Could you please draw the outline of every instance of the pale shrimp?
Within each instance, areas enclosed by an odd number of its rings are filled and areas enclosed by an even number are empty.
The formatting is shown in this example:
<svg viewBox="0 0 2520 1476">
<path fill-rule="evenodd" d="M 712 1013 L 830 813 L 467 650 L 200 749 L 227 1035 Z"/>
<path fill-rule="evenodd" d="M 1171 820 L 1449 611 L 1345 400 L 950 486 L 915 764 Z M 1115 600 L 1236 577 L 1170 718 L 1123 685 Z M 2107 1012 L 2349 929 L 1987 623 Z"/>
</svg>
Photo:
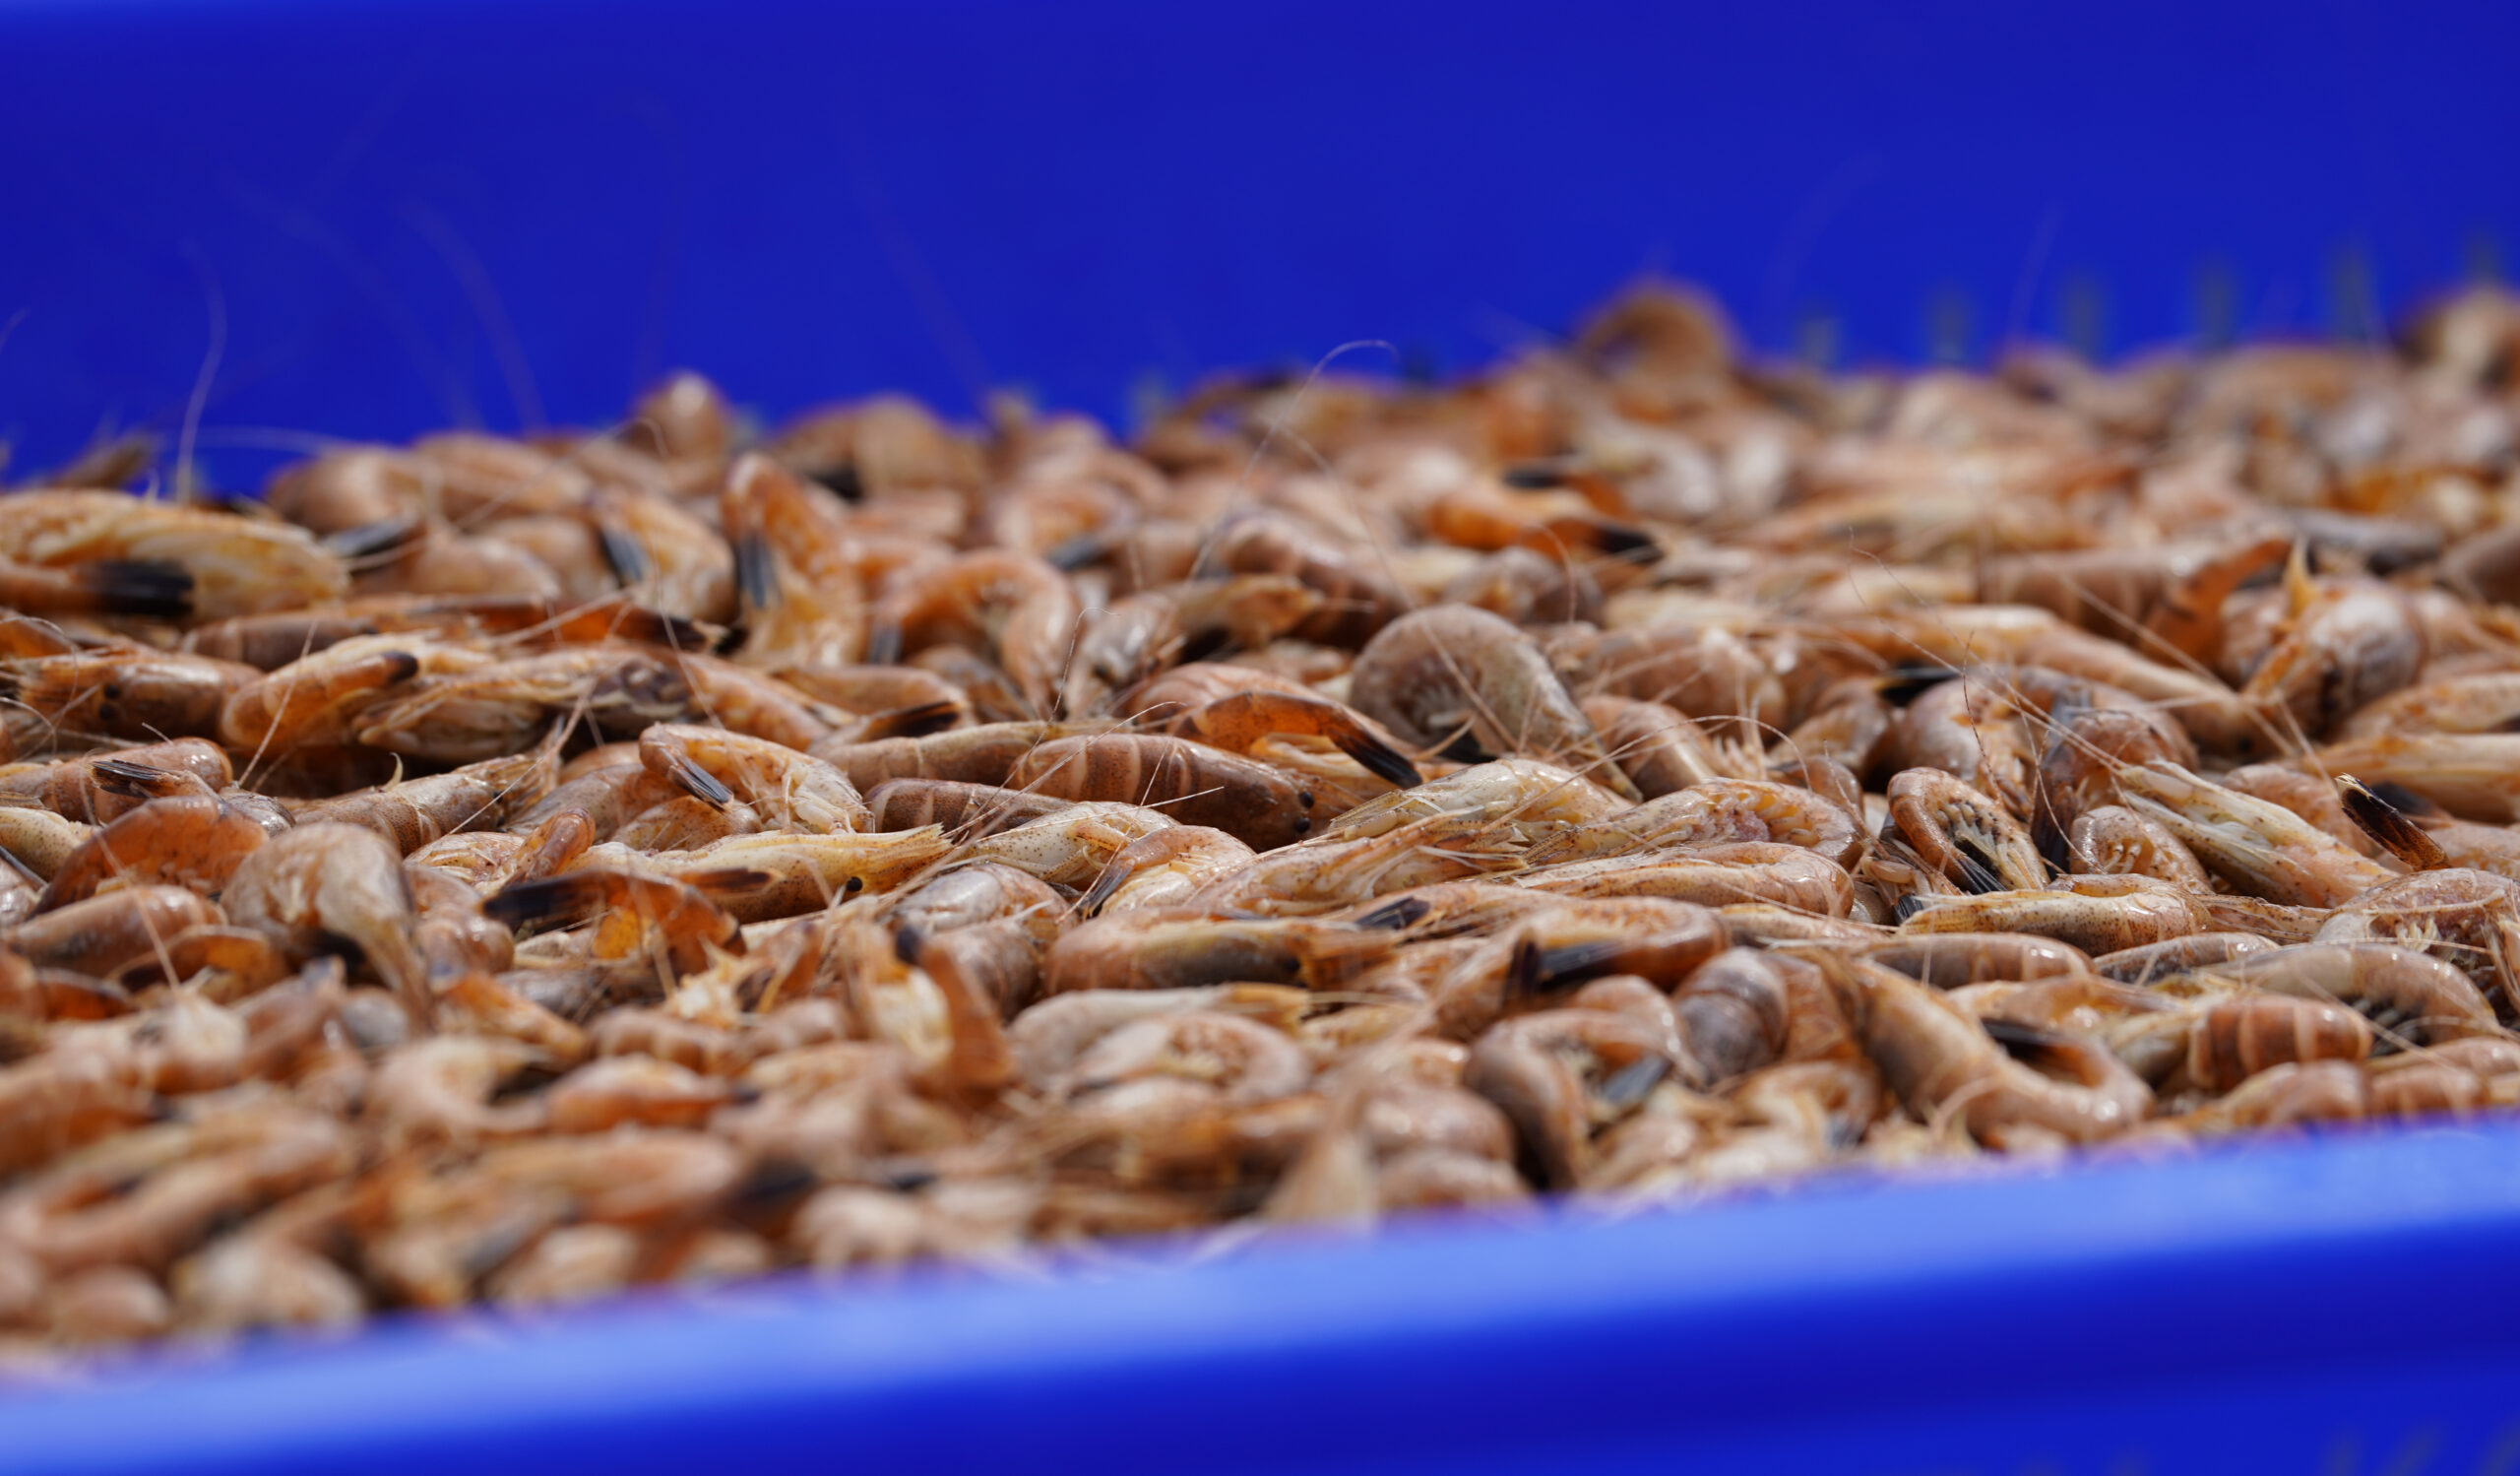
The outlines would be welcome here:
<svg viewBox="0 0 2520 1476">
<path fill-rule="evenodd" d="M 1858 946 L 1860 956 L 1945 991 L 1996 981 L 2027 982 L 2083 976 L 2093 970 L 2093 959 L 2080 948 L 2056 939 L 2022 932 L 1926 932 L 1887 937 Z"/>
<path fill-rule="evenodd" d="M 2382 1045 L 2422 1047 L 2466 1037 L 2499 1035 L 2492 1009 L 2480 990 L 2457 967 L 2413 950 L 2381 943 L 2325 941 L 2245 954 L 2201 968 L 2197 973 L 2213 981 L 2294 996 L 2349 1004 L 2380 1031 Z"/>
<path fill-rule="evenodd" d="M 1763 740 L 1790 710 L 1785 688 L 1768 655 L 1735 631 L 1717 624 L 1699 628 L 1680 623 L 1593 633 L 1577 630 L 1550 633 L 1547 656 L 1563 674 L 1568 688 L 1583 696 L 1615 695 L 1662 704 L 1705 723 L 1710 732 L 1731 739 Z"/>
<path fill-rule="evenodd" d="M 1649 802 L 1725 775 L 1733 765 L 1716 750 L 1713 740 L 1692 721 L 1667 705 L 1611 695 L 1587 696 L 1579 705 L 1643 799 Z"/>
<path fill-rule="evenodd" d="M 1066 675 L 1064 705 L 1070 713 L 1106 711 L 1118 695 L 1186 655 L 1213 654 L 1221 650 L 1256 651 L 1299 624 L 1322 605 L 1322 597 L 1298 581 L 1283 575 L 1239 575 L 1218 580 L 1199 580 L 1132 594 L 1104 609 L 1087 611 Z"/>
<path fill-rule="evenodd" d="M 1717 778 L 1702 782 L 1537 843 L 1527 857 L 1533 866 L 1611 856 L 1752 842 L 1805 847 L 1841 866 L 1853 863 L 1862 843 L 1857 820 L 1837 804 L 1810 790 L 1755 779 Z"/>
<path fill-rule="evenodd" d="M 110 561 L 179 566 L 191 577 L 190 613 L 206 619 L 339 600 L 347 592 L 347 575 L 341 561 L 301 529 L 284 523 L 230 515 L 102 490 L 21 491 L 0 504 L 0 558 L 48 568 Z"/>
<path fill-rule="evenodd" d="M 2121 805 L 2103 805 L 2085 811 L 2073 821 L 2066 845 L 2072 870 L 2084 874 L 2135 874 L 2155 877 L 2200 895 L 2213 890 L 2202 863 L 2161 822 Z"/>
<path fill-rule="evenodd" d="M 2027 932 L 2067 942 L 2095 956 L 2210 930 L 2212 917 L 2189 894 L 2148 876 L 2066 876 L 2043 890 L 2000 891 L 1936 901 L 1910 914 L 1901 924 L 1903 932 Z"/>
<path fill-rule="evenodd" d="M 1568 769 L 1535 759 L 1511 758 L 1472 766 L 1362 803 L 1331 819 L 1321 840 L 1369 838 L 1435 816 L 1461 816 L 1495 829 L 1525 847 L 1563 831 L 1590 826 L 1632 807 L 1627 801 Z"/>
<path fill-rule="evenodd" d="M 653 723 L 682 721 L 694 715 L 693 687 L 680 661 L 645 647 L 595 645 L 570 647 L 413 680 L 408 691 L 362 705 L 352 723 L 351 736 L 364 746 L 449 763 L 475 762 L 525 750 L 557 720 L 581 714 L 601 733 L 634 735 Z M 418 672 L 414 666 L 397 679 L 410 680 Z"/>
<path fill-rule="evenodd" d="M 2294 905 L 2334 906 L 2388 879 L 2391 873 L 2283 806 L 2232 791 L 2171 764 L 2159 762 L 2118 772 L 2117 783 L 2124 805 L 2170 830 L 2210 869 L 2236 888 L 2270 901 Z"/>
<path fill-rule="evenodd" d="M 0 851 L 34 879 L 48 882 L 58 871 L 63 864 L 94 835 L 97 827 L 39 808 L 0 805 Z"/>
<path fill-rule="evenodd" d="M 1596 1009 L 1564 1009 L 1535 1013 L 1497 1024 L 1476 1042 L 1464 1079 L 1466 1086 L 1497 1105 L 1511 1122 L 1540 1183 L 1563 1188 L 1584 1182 L 1594 1164 L 1596 1134 L 1635 1110 L 1674 1066 L 1655 1029 L 1621 1015 Z"/>
<path fill-rule="evenodd" d="M 2284 712 L 2304 733 L 2315 738 L 2372 701 L 2413 683 L 2426 657 L 2424 631 L 2409 602 L 2392 587 L 2369 581 L 2348 581 L 2299 598 L 2291 631 L 2259 662 L 2241 689 L 2242 699 Z"/>
<path fill-rule="evenodd" d="M 60 968 L 98 978 L 110 977 L 125 965 L 152 953 L 188 928 L 223 922 L 220 908 L 184 887 L 141 884 L 55 908 L 0 931 L 0 943 L 40 967 Z"/>
<path fill-rule="evenodd" d="M 1350 707 L 1322 698 L 1263 690 L 1239 692 L 1202 704 L 1171 720 L 1174 731 L 1227 751 L 1249 753 L 1261 739 L 1276 736 L 1296 735 L 1324 739 L 1378 779 L 1404 789 L 1423 783 L 1423 776 L 1379 729 Z"/>
<path fill-rule="evenodd" d="M 2138 987 L 2168 977 L 2210 968 L 2247 955 L 2272 950 L 2276 945 L 2262 936 L 2246 932 L 2205 932 L 2105 953 L 2092 960 L 2091 967 L 2102 977 Z"/>
<path fill-rule="evenodd" d="M 2515 954 L 2520 954 L 2520 883 L 2488 872 L 2466 868 L 2439 868 L 2388 881 L 2335 909 L 2317 931 L 2321 943 L 2386 942 L 2427 953 L 2461 970 L 2484 990 L 2498 994 L 2507 1007 L 2520 1008 L 2520 991 L 2515 991 Z"/>
<path fill-rule="evenodd" d="M 1608 858 L 1537 868 L 1514 877 L 1524 886 L 1568 897 L 1659 897 L 1716 906 L 1749 902 L 1773 903 L 1822 917 L 1845 918 L 1853 904 L 1853 879 L 1844 868 L 1817 852 L 1796 846 L 1749 842 L 1708 847 L 1690 854 L 1669 855 L 1646 861 Z"/>
<path fill-rule="evenodd" d="M 2520 820 L 2520 734 L 2426 733 L 2375 737 L 2338 743 L 2321 749 L 2310 759 L 2321 773 L 2352 773 L 2365 782 L 2394 784 L 2464 818 L 2502 825 Z"/>
<path fill-rule="evenodd" d="M 640 736 L 641 761 L 652 772 L 670 779 L 695 797 L 717 805 L 740 801 L 775 828 L 820 835 L 863 829 L 869 815 L 863 799 L 845 773 L 825 761 L 768 740 L 719 729 L 677 724 L 656 724 Z"/>
<path fill-rule="evenodd" d="M 1195 567 L 1243 574 L 1283 574 L 1299 580 L 1323 596 L 1323 606 L 1290 632 L 1305 639 L 1355 648 L 1413 606 L 1408 595 L 1367 550 L 1334 540 L 1303 520 L 1271 509 L 1256 509 L 1234 515 L 1207 541 Z"/>
<path fill-rule="evenodd" d="M 1084 917 L 1185 906 L 1203 887 L 1249 865 L 1255 854 L 1249 846 L 1225 831 L 1203 826 L 1178 824 L 1130 842 L 1113 855 L 1101 877 L 1078 900 L 1078 911 Z"/>
<path fill-rule="evenodd" d="M 1089 801 L 973 842 L 962 849 L 962 859 L 1005 864 L 1053 885 L 1079 891 L 1093 886 L 1124 846 L 1147 835 L 1173 826 L 1176 822 L 1163 812 L 1132 804 Z"/>
<path fill-rule="evenodd" d="M 2510 732 L 2520 721 L 2520 672 L 2495 672 L 2429 681 L 2397 689 L 2362 705 L 2336 729 L 2336 738 L 2342 741 L 2445 734 L 2492 734 Z"/>
<path fill-rule="evenodd" d="M 1023 922 L 1035 941 L 1044 947 L 1058 935 L 1067 904 L 1049 885 L 1012 866 L 987 862 L 954 866 L 887 899 L 886 915 L 892 922 L 927 936 L 973 926 L 1003 921 Z"/>
</svg>

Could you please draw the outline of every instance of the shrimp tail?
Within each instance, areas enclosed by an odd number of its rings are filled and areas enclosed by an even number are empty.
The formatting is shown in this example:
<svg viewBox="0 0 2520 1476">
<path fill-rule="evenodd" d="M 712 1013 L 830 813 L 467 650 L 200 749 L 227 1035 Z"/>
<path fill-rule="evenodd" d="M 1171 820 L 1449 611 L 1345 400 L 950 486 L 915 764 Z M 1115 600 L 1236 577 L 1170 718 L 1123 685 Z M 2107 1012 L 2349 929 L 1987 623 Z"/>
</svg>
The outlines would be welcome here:
<svg viewBox="0 0 2520 1476">
<path fill-rule="evenodd" d="M 707 804 L 722 810 L 733 802 L 733 795 L 727 787 L 685 754 L 673 753 L 667 757 L 669 775 L 678 786 Z"/>
<path fill-rule="evenodd" d="M 567 925 L 587 919 L 604 904 L 611 892 L 605 877 L 597 871 L 577 871 L 510 884 L 481 901 L 483 915 L 512 929 L 534 926 Z"/>
<path fill-rule="evenodd" d="M 137 799 L 155 799 L 194 792 L 198 785 L 193 776 L 155 766 L 117 759 L 96 759 L 90 765 L 98 787 L 113 795 Z"/>
<path fill-rule="evenodd" d="M 1333 735 L 1332 741 L 1340 750 L 1375 776 L 1402 788 L 1414 788 L 1424 782 L 1421 773 L 1411 760 L 1361 727 L 1357 727 Z"/>
<path fill-rule="evenodd" d="M 69 571 L 73 583 L 94 602 L 94 608 L 101 612 L 163 618 L 181 618 L 193 612 L 194 578 L 183 566 L 164 561 L 109 559 L 85 564 Z"/>
<path fill-rule="evenodd" d="M 2339 775 L 2334 782 L 2344 810 L 2361 830 L 2415 870 L 2442 869 L 2451 864 L 2440 846 L 2403 810 L 2351 775 Z"/>
</svg>

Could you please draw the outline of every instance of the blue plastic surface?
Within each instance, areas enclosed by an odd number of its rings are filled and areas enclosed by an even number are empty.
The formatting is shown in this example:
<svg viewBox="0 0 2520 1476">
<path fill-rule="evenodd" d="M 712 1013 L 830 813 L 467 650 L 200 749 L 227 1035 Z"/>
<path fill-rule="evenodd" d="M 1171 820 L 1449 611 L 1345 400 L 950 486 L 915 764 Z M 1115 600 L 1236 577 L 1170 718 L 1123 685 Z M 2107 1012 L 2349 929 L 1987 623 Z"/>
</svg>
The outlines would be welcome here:
<svg viewBox="0 0 2520 1476">
<path fill-rule="evenodd" d="M 662 368 L 697 365 L 769 414 L 892 386 L 961 409 L 1001 383 L 1108 415 L 1226 363 L 1310 363 L 1355 340 L 1359 367 L 1457 370 L 1556 331 L 1631 274 L 1653 268 L 1709 282 L 1759 346 L 1859 358 L 1976 355 L 2024 331 L 2105 346 L 2282 329 L 2355 333 L 2520 238 L 2520 7 L 2177 3 L 1676 6 L 1329 3 L 1197 9 L 1138 3 L 594 4 L 592 0 L 0 0 L 0 432 L 23 470 L 66 458 L 102 422 L 176 430 L 198 393 L 202 443 L 223 476 L 317 434 L 395 438 L 446 423 L 602 422 Z M 392 1325 L 358 1339 L 0 1397 L 0 1470 L 678 1472 L 780 1461 L 863 1469 L 1586 1471 L 2509 1472 L 2520 1468 L 2520 1128 L 2392 1134 L 1960 1186 L 1824 1188 L 1774 1202 L 1540 1227 L 1416 1226 L 1368 1243 L 1270 1244 L 1226 1260 L 1012 1284 L 962 1274 L 623 1307 L 537 1324 Z"/>
<path fill-rule="evenodd" d="M 322 435 L 402 437 L 445 423 L 607 422 L 662 369 L 699 366 L 768 413 L 895 386 L 960 409 L 1000 383 L 1107 415 L 1223 364 L 1312 364 L 1345 343 L 1386 341 L 1346 363 L 1459 370 L 1568 325 L 1631 274 L 1658 268 L 1711 284 L 1769 349 L 1832 341 L 1843 358 L 1976 353 L 2022 330 L 2130 347 L 2206 329 L 2354 331 L 2520 240 L 2519 6 L 2486 0 L 2431 4 L 1809 0 L 1748 5 L 1281 0 L 1264 6 L 1178 6 L 1143 0 L 0 0 L 0 430 L 24 471 L 63 460 L 103 420 L 176 430 L 198 383 L 213 451 Z"/>
</svg>

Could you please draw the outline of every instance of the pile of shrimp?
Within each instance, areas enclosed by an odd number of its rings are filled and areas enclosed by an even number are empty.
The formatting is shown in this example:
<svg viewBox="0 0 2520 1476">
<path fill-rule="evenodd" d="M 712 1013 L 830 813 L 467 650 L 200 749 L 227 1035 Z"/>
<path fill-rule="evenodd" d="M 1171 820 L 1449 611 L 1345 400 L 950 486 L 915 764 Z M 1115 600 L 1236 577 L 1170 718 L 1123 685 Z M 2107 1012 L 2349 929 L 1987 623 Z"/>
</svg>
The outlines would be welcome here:
<svg viewBox="0 0 2520 1476">
<path fill-rule="evenodd" d="M 2481 289 L 2443 301 L 2390 348 L 2280 346 L 2101 368 L 2058 353 L 2016 353 L 1990 373 L 1827 374 L 1747 361 L 1701 297 L 1653 285 L 1616 299 L 1569 340 L 1448 387 L 1245 376 L 1204 386 L 1121 445 L 1092 422 L 1000 403 L 978 429 L 883 398 L 753 431 L 706 379 L 675 375 L 606 434 L 455 435 L 324 451 L 231 503 L 132 494 L 133 458 L 105 453 L 0 500 L 0 1350 L 346 1324 L 385 1310 L 564 1303 L 621 1290 L 1262 1223 L 1366 1223 L 1424 1209 L 1501 1213 L 1544 1193 L 1681 1200 L 1853 1168 L 1942 1168 L 2101 1148 L 2154 1152 L 2297 1123 L 2485 1113 L 2520 1103 L 2520 298 Z"/>
</svg>

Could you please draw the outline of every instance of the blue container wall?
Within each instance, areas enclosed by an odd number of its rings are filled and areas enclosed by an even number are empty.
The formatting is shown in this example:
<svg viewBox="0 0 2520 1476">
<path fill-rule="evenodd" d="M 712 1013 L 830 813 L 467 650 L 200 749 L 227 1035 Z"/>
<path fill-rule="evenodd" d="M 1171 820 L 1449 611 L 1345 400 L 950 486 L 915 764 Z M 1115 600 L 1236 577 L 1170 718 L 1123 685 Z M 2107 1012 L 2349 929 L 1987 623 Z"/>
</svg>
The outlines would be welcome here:
<svg viewBox="0 0 2520 1476">
<path fill-rule="evenodd" d="M 206 446 L 228 452 L 325 434 L 401 437 L 442 423 L 606 422 L 662 368 L 697 365 L 769 414 L 891 386 L 966 411 L 992 385 L 1119 417 L 1137 397 L 1233 362 L 1308 364 L 1354 341 L 1354 365 L 1454 371 L 1556 331 L 1640 270 L 1694 276 L 1721 291 L 1757 345 L 1857 358 L 1975 355 L 2023 331 L 2119 349 L 2207 331 L 2355 331 L 2520 242 L 2518 6 L 2130 1 L 2076 7 L 1945 1 L 1702 6 L 1331 3 L 795 3 L 6 0 L 0 26 L 0 425 L 21 474 L 65 458 L 102 424 L 177 428 L 199 385 Z"/>
</svg>

